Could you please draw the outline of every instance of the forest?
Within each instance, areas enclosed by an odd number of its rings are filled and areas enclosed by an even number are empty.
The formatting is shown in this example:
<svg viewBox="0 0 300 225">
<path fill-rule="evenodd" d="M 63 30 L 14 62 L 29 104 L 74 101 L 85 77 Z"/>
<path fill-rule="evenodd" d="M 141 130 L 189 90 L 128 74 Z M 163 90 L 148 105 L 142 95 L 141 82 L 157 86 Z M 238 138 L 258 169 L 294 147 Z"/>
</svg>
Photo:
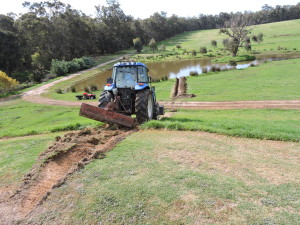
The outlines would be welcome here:
<svg viewBox="0 0 300 225">
<path fill-rule="evenodd" d="M 196 17 L 190 17 L 186 18 L 175 15 L 168 16 L 165 12 L 157 12 L 145 19 L 134 18 L 124 13 L 118 0 L 107 0 L 106 5 L 101 5 L 95 6 L 97 12 L 95 16 L 89 16 L 67 4 L 65 4 L 57 0 L 36 3 L 24 2 L 23 6 L 27 8 L 27 13 L 18 15 L 11 13 L 4 15 L 0 15 L 0 70 L 19 81 L 24 82 L 31 80 L 39 83 L 49 71 L 52 63 L 61 60 L 67 61 L 78 60 L 85 56 L 93 56 L 114 53 L 122 50 L 131 48 L 133 45 L 133 39 L 139 38 L 144 45 L 148 45 L 150 40 L 160 41 L 184 32 L 198 30 L 222 28 L 225 22 L 234 16 L 241 14 L 246 15 L 250 17 L 253 25 L 289 20 L 300 18 L 300 3 L 293 5 L 287 5 L 274 7 L 267 5 L 262 6 L 261 10 L 256 12 L 248 11 L 243 12 L 227 13 L 222 12 L 217 15 L 208 15 L 200 14 Z M 24 71 L 31 71 L 29 72 L 24 75 Z"/>
</svg>

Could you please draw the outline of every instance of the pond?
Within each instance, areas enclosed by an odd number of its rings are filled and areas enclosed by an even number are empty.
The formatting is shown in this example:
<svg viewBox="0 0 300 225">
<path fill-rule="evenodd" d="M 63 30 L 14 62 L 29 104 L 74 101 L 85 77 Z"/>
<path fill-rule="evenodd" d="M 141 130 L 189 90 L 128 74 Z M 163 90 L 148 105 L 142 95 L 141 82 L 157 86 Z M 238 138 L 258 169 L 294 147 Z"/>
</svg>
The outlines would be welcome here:
<svg viewBox="0 0 300 225">
<path fill-rule="evenodd" d="M 227 64 L 217 63 L 212 63 L 210 58 L 187 60 L 169 61 L 163 62 L 147 63 L 149 70 L 149 74 L 153 79 L 155 81 L 168 78 L 168 79 L 177 78 L 185 76 L 189 76 L 191 73 L 202 74 L 206 72 L 215 71 L 220 71 L 232 69 L 243 69 L 253 65 L 257 65 L 263 63 L 267 61 L 274 61 L 285 60 L 295 58 L 300 58 L 300 53 L 286 53 L 284 54 L 271 54 L 257 55 L 256 60 L 249 62 L 240 62 L 235 66 L 231 66 Z M 76 91 L 83 91 L 88 88 L 89 90 L 94 89 L 102 89 L 106 83 L 107 78 L 111 77 L 112 70 L 107 70 L 109 71 L 102 72 L 92 77 L 78 82 L 73 86 Z"/>
</svg>

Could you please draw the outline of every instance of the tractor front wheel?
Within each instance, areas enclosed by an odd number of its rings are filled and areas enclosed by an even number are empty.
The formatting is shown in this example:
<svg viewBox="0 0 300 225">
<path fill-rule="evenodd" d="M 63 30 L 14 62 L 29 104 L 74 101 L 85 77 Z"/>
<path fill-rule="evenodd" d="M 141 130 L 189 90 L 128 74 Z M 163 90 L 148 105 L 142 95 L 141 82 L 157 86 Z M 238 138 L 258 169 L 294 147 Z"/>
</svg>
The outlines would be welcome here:
<svg viewBox="0 0 300 225">
<path fill-rule="evenodd" d="M 149 89 L 147 89 L 142 91 L 141 91 L 136 94 L 135 107 L 135 111 L 137 122 L 140 124 L 150 120 L 153 119 L 154 105 L 153 98 L 151 94 Z"/>
</svg>

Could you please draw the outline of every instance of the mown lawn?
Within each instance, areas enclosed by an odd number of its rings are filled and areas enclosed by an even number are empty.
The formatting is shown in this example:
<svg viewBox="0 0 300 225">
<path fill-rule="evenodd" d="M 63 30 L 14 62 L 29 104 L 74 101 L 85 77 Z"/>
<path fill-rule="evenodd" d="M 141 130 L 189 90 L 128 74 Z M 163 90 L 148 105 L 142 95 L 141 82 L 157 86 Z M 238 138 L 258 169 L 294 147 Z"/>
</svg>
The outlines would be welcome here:
<svg viewBox="0 0 300 225">
<path fill-rule="evenodd" d="M 8 105 L 2 105 L 0 108 L 0 138 L 5 137 L 11 137 L 55 132 L 71 130 L 77 130 L 84 127 L 89 126 L 94 126 L 102 124 L 99 122 L 84 118 L 79 116 L 79 107 L 70 107 L 56 106 L 36 104 L 31 103 L 20 100 L 15 101 L 11 101 Z"/>
<path fill-rule="evenodd" d="M 108 224 L 297 224 L 300 219 L 299 212 L 300 208 L 299 199 L 299 178 L 300 170 L 296 155 L 299 154 L 300 143 L 289 143 L 227 137 L 218 135 L 198 132 L 156 131 L 141 131 L 128 137 L 113 150 L 107 154 L 106 158 L 93 161 L 83 169 L 72 175 L 63 186 L 52 191 L 46 202 L 39 206 L 25 223 L 31 223 Z"/>
<path fill-rule="evenodd" d="M 179 130 L 202 131 L 229 135 L 230 136 L 234 136 L 252 138 L 300 142 L 300 115 L 299 110 L 267 109 L 241 109 L 239 110 L 181 110 L 175 113 L 170 117 L 163 118 L 159 121 L 153 120 L 142 125 L 142 128 L 147 129 L 156 129 Z"/>
<path fill-rule="evenodd" d="M 222 71 L 222 72 L 203 74 L 196 77 L 187 77 L 188 93 L 197 95 L 194 98 L 180 99 L 182 101 L 228 101 L 251 100 L 295 100 L 300 99 L 300 81 L 299 77 L 300 65 L 300 59 L 291 59 L 293 60 L 277 61 L 262 64 L 256 67 L 252 67 L 241 70 Z M 170 94 L 175 81 L 175 79 L 152 84 L 156 87 L 157 99 L 162 101 L 166 101 L 170 100 Z"/>
</svg>

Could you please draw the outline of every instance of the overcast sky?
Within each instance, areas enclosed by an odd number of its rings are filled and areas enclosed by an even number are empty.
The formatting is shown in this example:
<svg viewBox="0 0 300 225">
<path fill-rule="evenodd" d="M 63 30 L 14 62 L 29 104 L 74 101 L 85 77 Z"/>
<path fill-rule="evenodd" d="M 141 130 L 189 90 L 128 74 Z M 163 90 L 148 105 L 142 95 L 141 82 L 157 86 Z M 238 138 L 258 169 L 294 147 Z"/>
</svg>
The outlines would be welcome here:
<svg viewBox="0 0 300 225">
<path fill-rule="evenodd" d="M 217 14 L 221 12 L 233 12 L 249 10 L 254 11 L 260 10 L 263 5 L 266 4 L 273 6 L 280 5 L 296 5 L 300 0 L 204 0 L 185 0 L 181 1 L 171 0 L 118 0 L 122 8 L 126 15 L 131 15 L 135 18 L 140 18 L 142 19 L 147 18 L 154 13 L 163 11 L 167 12 L 167 16 L 171 16 L 173 13 L 179 16 L 190 17 L 197 16 L 200 14 Z M 106 0 L 61 0 L 62 2 L 70 4 L 74 8 L 80 10 L 86 14 L 91 15 L 95 15 L 95 5 L 102 5 L 106 4 Z M 0 14 L 5 14 L 11 12 L 17 13 L 26 12 L 22 5 L 25 0 L 1 0 L 0 7 Z M 36 1 L 26 0 L 32 2 L 41 2 L 34 0 Z"/>
</svg>

